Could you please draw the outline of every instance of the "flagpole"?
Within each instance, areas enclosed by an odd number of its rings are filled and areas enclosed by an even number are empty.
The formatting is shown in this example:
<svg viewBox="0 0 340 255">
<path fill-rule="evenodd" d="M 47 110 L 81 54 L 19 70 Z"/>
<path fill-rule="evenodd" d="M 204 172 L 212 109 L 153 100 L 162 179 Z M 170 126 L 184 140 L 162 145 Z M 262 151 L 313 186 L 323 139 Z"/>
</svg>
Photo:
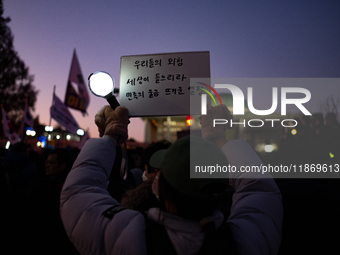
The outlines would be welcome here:
<svg viewBox="0 0 340 255">
<path fill-rule="evenodd" d="M 53 105 L 54 97 L 55 93 L 56 85 L 54 85 L 53 94 L 51 108 Z M 51 113 L 50 115 L 49 126 L 51 126 L 51 119 L 52 121 Z"/>
<path fill-rule="evenodd" d="M 27 131 L 23 129 L 25 129 L 25 117 L 28 105 L 28 98 L 26 98 L 25 101 L 25 105 L 23 114 L 22 121 L 20 128 L 19 135 L 20 141 L 21 139 L 24 143 L 25 141 L 25 137 L 26 139 L 25 134 L 26 136 L 25 131 Z"/>
<path fill-rule="evenodd" d="M 51 107 L 53 107 L 54 96 L 55 94 L 56 85 L 54 85 L 53 91 L 52 102 Z M 51 133 L 50 129 L 49 129 L 46 141 L 46 145 L 45 147 L 46 147 L 48 146 L 49 136 Z M 51 126 L 51 121 L 52 119 L 51 112 L 50 112 L 49 127 Z"/>
<path fill-rule="evenodd" d="M 3 104 L 0 105 L 1 107 L 1 122 L 3 123 L 3 115 L 2 117 L 3 113 L 2 108 L 3 108 Z M 4 123 L 3 125 L 2 123 L 3 133 L 3 139 L 6 140 L 5 131 L 3 127 L 4 127 Z"/>
</svg>

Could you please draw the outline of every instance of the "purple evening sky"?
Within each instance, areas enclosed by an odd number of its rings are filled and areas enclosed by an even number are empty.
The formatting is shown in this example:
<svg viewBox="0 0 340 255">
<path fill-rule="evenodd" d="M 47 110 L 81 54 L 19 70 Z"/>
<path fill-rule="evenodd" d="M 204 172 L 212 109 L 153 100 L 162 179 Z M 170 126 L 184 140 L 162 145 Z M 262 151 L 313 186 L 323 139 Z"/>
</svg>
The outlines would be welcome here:
<svg viewBox="0 0 340 255">
<path fill-rule="evenodd" d="M 73 50 L 76 49 L 84 78 L 94 71 L 102 70 L 110 72 L 119 86 L 120 56 L 127 55 L 188 51 L 210 51 L 211 77 L 217 78 L 236 77 L 260 78 L 271 77 L 340 77 L 340 1 L 203 1 L 199 0 L 177 1 L 141 1 L 119 0 L 112 1 L 68 0 L 53 1 L 35 0 L 4 0 L 4 15 L 11 18 L 10 26 L 14 35 L 14 45 L 19 54 L 35 77 L 34 84 L 39 93 L 34 116 L 39 115 L 42 123 L 48 124 L 53 88 L 56 84 L 56 93 L 59 98 L 64 99 Z M 83 129 L 89 128 L 92 137 L 98 137 L 97 129 L 94 123 L 94 115 L 107 102 L 91 94 L 87 117 L 83 117 L 78 111 L 70 110 Z M 139 119 L 132 119 L 129 129 L 130 137 L 144 141 L 144 123 Z"/>
</svg>

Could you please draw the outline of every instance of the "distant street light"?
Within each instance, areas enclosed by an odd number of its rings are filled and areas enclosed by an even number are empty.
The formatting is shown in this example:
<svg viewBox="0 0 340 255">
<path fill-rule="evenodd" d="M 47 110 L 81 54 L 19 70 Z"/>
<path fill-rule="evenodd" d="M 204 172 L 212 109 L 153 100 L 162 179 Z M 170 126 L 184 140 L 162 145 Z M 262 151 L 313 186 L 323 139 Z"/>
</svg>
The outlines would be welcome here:
<svg viewBox="0 0 340 255">
<path fill-rule="evenodd" d="M 48 132 L 52 132 L 53 131 L 53 127 L 51 126 L 45 126 L 45 131 Z"/>
<path fill-rule="evenodd" d="M 28 130 L 30 129 L 26 130 L 26 135 L 29 136 L 35 136 L 36 135 L 36 131 L 32 130 Z"/>
<path fill-rule="evenodd" d="M 186 123 L 188 126 L 192 126 L 194 120 L 192 115 L 187 115 L 186 119 Z"/>
<path fill-rule="evenodd" d="M 76 133 L 78 134 L 76 135 L 83 136 L 85 133 L 86 132 L 82 129 L 78 129 Z"/>
<path fill-rule="evenodd" d="M 266 144 L 264 150 L 265 148 L 265 152 L 269 153 L 273 151 L 274 149 L 274 147 L 272 145 L 268 144 L 267 146 Z"/>
</svg>

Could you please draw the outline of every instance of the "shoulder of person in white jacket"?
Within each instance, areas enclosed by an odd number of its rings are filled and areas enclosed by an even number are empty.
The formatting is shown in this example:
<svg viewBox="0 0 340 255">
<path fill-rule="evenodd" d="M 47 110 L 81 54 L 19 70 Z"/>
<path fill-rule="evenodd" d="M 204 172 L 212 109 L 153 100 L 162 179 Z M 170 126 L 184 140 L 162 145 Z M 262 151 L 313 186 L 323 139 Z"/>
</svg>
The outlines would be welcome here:
<svg viewBox="0 0 340 255">
<path fill-rule="evenodd" d="M 233 187 L 235 191 L 230 215 L 228 221 L 240 254 L 277 254 L 279 249 L 282 237 L 282 231 L 283 209 L 281 194 L 277 185 L 269 173 L 253 172 L 247 172 L 241 171 L 241 167 L 244 168 L 248 166 L 261 166 L 262 162 L 250 146 L 243 140 L 232 140 L 223 145 L 221 149 L 226 156 L 231 166 L 235 166 L 237 171 L 229 175 Z"/>
<path fill-rule="evenodd" d="M 119 205 L 118 201 L 112 198 L 106 189 L 111 170 L 115 159 L 116 147 L 116 140 L 109 136 L 105 136 L 102 138 L 95 138 L 87 141 L 81 151 L 64 185 L 61 195 L 60 212 L 63 223 L 70 240 L 81 254 L 119 254 L 123 253 L 136 254 L 146 254 L 145 231 L 145 227 L 144 216 L 136 211 L 126 209 L 121 213 L 117 213 L 113 219 L 104 216 L 103 214 L 106 210 L 115 205 Z"/>
<path fill-rule="evenodd" d="M 147 250 L 145 240 L 145 220 L 143 215 L 135 211 L 129 210 L 120 211 L 112 220 L 103 216 L 103 212 L 114 205 L 120 204 L 112 198 L 106 190 L 107 182 L 115 157 L 115 140 L 111 137 L 105 136 L 100 139 L 91 139 L 86 143 L 74 164 L 64 186 L 61 197 L 61 216 L 68 236 L 78 250 L 83 254 L 103 253 L 110 254 L 114 252 L 136 254 L 145 254 Z M 277 254 L 281 238 L 282 205 L 280 193 L 272 178 L 247 178 L 246 173 L 235 173 L 230 176 L 235 191 L 231 213 L 228 221 L 239 250 L 240 254 Z M 246 165 L 260 165 L 261 161 L 247 143 L 241 140 L 227 142 L 221 149 L 226 156 L 230 164 L 238 167 Z"/>
</svg>

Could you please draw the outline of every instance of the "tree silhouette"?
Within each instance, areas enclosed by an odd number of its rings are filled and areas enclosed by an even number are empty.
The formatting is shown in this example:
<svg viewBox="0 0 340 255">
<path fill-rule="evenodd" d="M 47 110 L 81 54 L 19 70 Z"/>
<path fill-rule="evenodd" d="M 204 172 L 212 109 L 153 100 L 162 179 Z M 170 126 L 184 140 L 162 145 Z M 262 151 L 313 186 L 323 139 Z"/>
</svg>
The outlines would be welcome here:
<svg viewBox="0 0 340 255">
<path fill-rule="evenodd" d="M 331 94 L 333 95 L 328 96 L 325 100 L 321 102 L 320 107 L 320 111 L 325 115 L 330 112 L 334 112 L 337 117 L 339 121 L 340 119 L 340 99 L 339 95 L 337 95 Z"/>
<path fill-rule="evenodd" d="M 10 21 L 9 17 L 3 17 L 3 1 L 0 0 L 0 101 L 14 126 L 19 126 L 22 119 L 26 97 L 28 100 L 28 106 L 34 110 L 34 106 L 37 99 L 38 92 L 32 84 L 34 79 L 33 75 L 29 75 L 29 68 L 25 65 L 24 61 L 19 58 L 18 54 L 15 50 L 13 44 L 13 36 L 11 30 L 7 25 Z M 0 125 L 0 137 L 3 137 L 2 125 Z"/>
</svg>

